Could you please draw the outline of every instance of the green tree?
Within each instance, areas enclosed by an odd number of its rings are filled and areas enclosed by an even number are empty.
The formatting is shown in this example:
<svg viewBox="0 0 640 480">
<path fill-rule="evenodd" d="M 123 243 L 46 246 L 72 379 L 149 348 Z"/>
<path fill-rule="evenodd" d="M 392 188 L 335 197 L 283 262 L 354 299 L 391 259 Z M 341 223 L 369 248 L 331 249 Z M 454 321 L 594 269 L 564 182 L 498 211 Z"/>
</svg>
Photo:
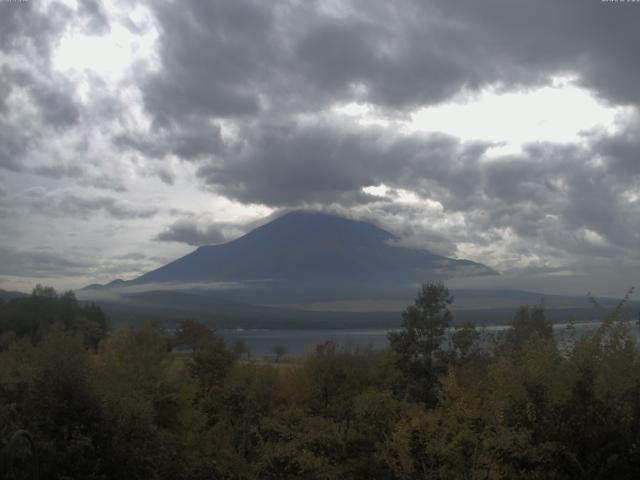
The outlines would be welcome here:
<svg viewBox="0 0 640 480">
<path fill-rule="evenodd" d="M 553 326 L 551 320 L 547 318 L 542 304 L 531 306 L 522 306 L 517 309 L 512 320 L 510 329 L 507 330 L 505 336 L 505 342 L 510 348 L 521 349 L 525 343 L 535 338 L 547 341 L 554 341 Z"/>
<path fill-rule="evenodd" d="M 206 342 L 201 342 L 198 350 L 194 352 L 190 363 L 190 367 L 193 375 L 197 380 L 200 386 L 202 394 L 205 394 L 214 387 L 220 387 L 227 376 L 233 367 L 237 359 L 237 355 L 228 349 L 226 344 L 223 338 L 211 332 L 212 336 L 208 338 Z"/>
<path fill-rule="evenodd" d="M 201 347 L 210 343 L 215 336 L 214 331 L 206 325 L 197 321 L 188 319 L 181 322 L 174 334 L 174 346 L 176 347 L 189 349 L 194 353 Z"/>
<path fill-rule="evenodd" d="M 105 478 L 129 478 L 133 479 L 162 478 L 191 478 L 185 473 L 191 468 L 192 458 L 197 452 L 199 442 L 193 437 L 205 423 L 195 408 L 197 386 L 192 380 L 184 361 L 171 354 L 167 348 L 167 340 L 164 333 L 148 324 L 139 328 L 118 330 L 105 344 L 104 350 L 96 360 L 94 368 L 95 386 L 100 395 L 108 421 L 104 434 L 110 441 L 103 454 Z"/>
<path fill-rule="evenodd" d="M 472 323 L 465 323 L 464 325 L 456 327 L 451 336 L 452 352 L 455 357 L 455 359 L 458 363 L 467 361 L 474 358 L 481 351 L 478 342 L 480 338 L 480 333 Z"/>
<path fill-rule="evenodd" d="M 16 298 L 0 308 L 0 335 L 3 339 L 0 343 L 0 348 L 6 348 L 8 339 L 17 339 L 25 337 L 35 344 L 39 342 L 54 325 L 58 325 L 66 331 L 81 334 L 85 345 L 95 350 L 100 342 L 107 336 L 110 327 L 108 318 L 100 308 L 94 304 L 82 305 L 78 302 L 74 293 L 69 291 L 59 295 L 52 287 L 45 287 L 37 285 L 30 296 L 23 298 Z"/>
<path fill-rule="evenodd" d="M 388 336 L 391 348 L 394 353 L 397 366 L 404 376 L 409 393 L 412 397 L 429 405 L 433 404 L 436 399 L 435 390 L 438 376 L 442 374 L 446 368 L 443 352 L 441 348 L 446 331 L 453 318 L 449 308 L 453 301 L 453 297 L 445 285 L 438 282 L 430 282 L 422 285 L 421 290 L 415 300 L 402 314 L 402 329 L 398 332 L 390 332 Z"/>
<path fill-rule="evenodd" d="M 60 324 L 49 330 L 32 352 L 31 375 L 22 386 L 24 390 L 21 396 L 18 410 L 22 427 L 32 434 L 36 442 L 42 478 L 92 479 L 100 477 L 101 461 L 101 451 L 105 444 L 104 431 L 106 426 L 100 399 L 92 388 L 89 367 L 90 359 L 80 334 L 64 331 Z"/>
</svg>

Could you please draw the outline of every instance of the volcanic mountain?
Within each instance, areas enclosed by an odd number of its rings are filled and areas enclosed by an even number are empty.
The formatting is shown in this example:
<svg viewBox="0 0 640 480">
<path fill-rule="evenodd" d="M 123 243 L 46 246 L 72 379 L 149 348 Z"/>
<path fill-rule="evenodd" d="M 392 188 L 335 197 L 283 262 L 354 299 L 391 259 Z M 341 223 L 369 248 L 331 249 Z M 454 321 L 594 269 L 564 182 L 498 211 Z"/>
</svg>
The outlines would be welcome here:
<svg viewBox="0 0 640 480">
<path fill-rule="evenodd" d="M 398 239 L 390 233 L 371 224 L 322 213 L 290 212 L 228 243 L 201 247 L 189 254 L 133 280 L 118 283 L 118 288 L 137 287 L 152 285 L 191 291 L 213 290 L 219 298 L 254 303 L 289 303 L 332 299 L 386 297 L 402 292 L 414 292 L 417 284 L 429 280 L 443 280 L 458 276 L 496 275 L 495 271 L 483 265 L 466 260 L 457 260 L 436 255 L 425 250 L 394 245 Z"/>
<path fill-rule="evenodd" d="M 421 283 L 432 280 L 448 281 L 454 277 L 483 276 L 488 280 L 497 273 L 489 267 L 471 261 L 446 258 L 422 249 L 400 246 L 395 235 L 368 223 L 321 213 L 291 212 L 251 231 L 242 237 L 224 244 L 201 247 L 181 258 L 132 280 L 115 280 L 105 285 L 91 285 L 77 292 L 81 300 L 98 302 L 119 323 L 139 322 L 149 318 L 172 322 L 187 318 L 197 318 L 221 328 L 349 328 L 378 326 L 397 327 L 400 312 L 412 301 Z M 589 320 L 594 314 L 585 298 L 560 297 L 510 290 L 485 288 L 480 290 L 454 290 L 456 320 L 483 323 L 509 322 L 518 305 L 537 303 L 544 299 L 550 318 L 565 319 L 568 315 Z"/>
</svg>

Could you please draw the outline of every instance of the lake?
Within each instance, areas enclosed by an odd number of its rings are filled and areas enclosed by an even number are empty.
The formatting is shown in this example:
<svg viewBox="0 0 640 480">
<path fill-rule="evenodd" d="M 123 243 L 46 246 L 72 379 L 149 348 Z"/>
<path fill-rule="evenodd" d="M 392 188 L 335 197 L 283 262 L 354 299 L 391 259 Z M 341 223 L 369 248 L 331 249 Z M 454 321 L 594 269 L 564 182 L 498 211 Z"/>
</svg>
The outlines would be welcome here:
<svg viewBox="0 0 640 480">
<path fill-rule="evenodd" d="M 370 348 L 376 350 L 384 348 L 388 345 L 387 333 L 388 329 L 371 328 L 373 329 L 320 329 L 316 330 L 284 329 L 280 330 L 276 329 L 245 330 L 239 329 L 218 331 L 227 341 L 230 346 L 237 340 L 242 340 L 249 349 L 252 356 L 272 356 L 274 346 L 285 346 L 288 355 L 298 356 L 314 349 L 316 345 L 329 341 L 336 343 L 339 348 Z M 586 331 L 596 329 L 600 322 L 588 322 L 575 325 L 576 334 L 580 335 Z M 484 326 L 487 335 L 494 335 L 509 327 L 503 325 Z M 560 340 L 562 339 L 562 334 L 566 329 L 567 324 L 554 324 L 554 328 Z"/>
</svg>

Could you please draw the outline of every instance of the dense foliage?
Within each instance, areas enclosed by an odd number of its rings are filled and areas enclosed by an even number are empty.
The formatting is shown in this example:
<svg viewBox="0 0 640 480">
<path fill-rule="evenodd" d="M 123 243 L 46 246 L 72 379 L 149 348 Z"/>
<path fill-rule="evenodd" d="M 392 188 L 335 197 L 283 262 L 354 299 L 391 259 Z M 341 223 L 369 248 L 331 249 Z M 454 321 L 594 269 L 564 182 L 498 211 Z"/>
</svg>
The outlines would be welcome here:
<svg viewBox="0 0 640 480">
<path fill-rule="evenodd" d="M 540 305 L 516 311 L 511 329 L 494 339 L 468 325 L 449 330 L 451 296 L 444 285 L 426 284 L 403 316 L 403 329 L 390 337 L 390 347 L 384 351 L 344 351 L 328 341 L 297 360 L 277 354 L 278 362 L 241 356 L 242 348 L 230 349 L 221 338 L 201 324 L 186 321 L 173 336 L 153 326 L 107 332 L 106 319 L 98 307 L 78 305 L 72 294 L 57 295 L 54 290 L 38 287 L 31 297 L 0 305 L 0 450 L 15 430 L 28 430 L 37 443 L 42 479 L 448 479 L 637 478 L 640 474 L 640 351 L 622 306 L 607 314 L 598 330 L 577 337 L 569 327 L 558 340 Z"/>
</svg>

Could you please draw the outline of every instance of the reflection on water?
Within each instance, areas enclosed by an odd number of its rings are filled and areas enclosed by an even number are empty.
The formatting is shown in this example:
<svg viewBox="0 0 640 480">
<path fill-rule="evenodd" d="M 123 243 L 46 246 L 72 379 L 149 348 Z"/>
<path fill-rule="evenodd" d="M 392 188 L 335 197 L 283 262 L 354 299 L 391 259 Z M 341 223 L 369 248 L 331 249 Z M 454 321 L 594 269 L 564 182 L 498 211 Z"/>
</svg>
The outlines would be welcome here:
<svg viewBox="0 0 640 480">
<path fill-rule="evenodd" d="M 297 330 L 240 330 L 222 330 L 218 331 L 227 341 L 231 345 L 238 340 L 242 340 L 253 356 L 272 356 L 274 347 L 279 346 L 285 347 L 289 355 L 301 355 L 314 349 L 316 345 L 329 341 L 336 343 L 339 347 L 351 349 L 382 349 L 388 345 L 387 333 L 389 329 L 371 329 Z M 577 337 L 589 330 L 593 330 L 599 326 L 600 322 L 575 323 L 575 333 Z M 481 328 L 487 336 L 495 335 L 505 330 L 509 326 L 501 325 L 489 325 Z M 560 341 L 566 336 L 567 324 L 555 324 L 554 328 Z M 633 327 L 633 331 L 637 334 L 637 329 Z"/>
</svg>

